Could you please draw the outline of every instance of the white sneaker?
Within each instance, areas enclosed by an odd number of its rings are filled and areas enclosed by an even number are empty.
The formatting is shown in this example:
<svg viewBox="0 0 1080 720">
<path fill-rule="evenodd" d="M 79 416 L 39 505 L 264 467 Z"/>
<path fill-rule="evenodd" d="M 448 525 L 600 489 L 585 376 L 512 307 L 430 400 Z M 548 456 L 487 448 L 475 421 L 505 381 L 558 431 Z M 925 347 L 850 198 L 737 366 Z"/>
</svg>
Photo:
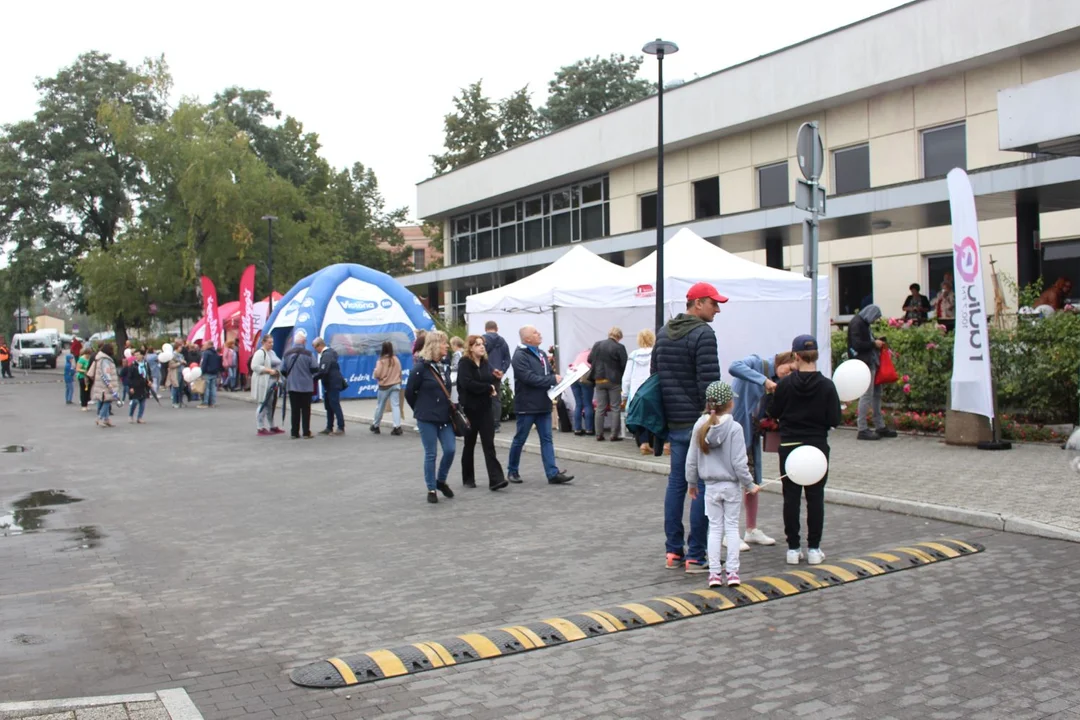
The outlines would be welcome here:
<svg viewBox="0 0 1080 720">
<path fill-rule="evenodd" d="M 750 546 L 744 541 L 740 541 L 740 552 L 746 552 L 750 550 Z M 722 540 L 722 546 L 726 548 L 728 544 L 725 536 Z"/>
<path fill-rule="evenodd" d="M 775 544 L 775 539 L 768 536 L 761 530 L 757 527 L 752 530 L 748 530 L 745 534 L 744 539 L 744 543 L 751 543 L 766 546 L 770 546 Z"/>
<path fill-rule="evenodd" d="M 808 564 L 813 565 L 819 565 L 825 560 L 825 554 L 819 549 L 808 549 Z"/>
<path fill-rule="evenodd" d="M 803 558 L 803 554 L 801 550 L 793 550 L 789 549 L 786 554 L 786 563 L 790 565 L 798 565 Z"/>
</svg>

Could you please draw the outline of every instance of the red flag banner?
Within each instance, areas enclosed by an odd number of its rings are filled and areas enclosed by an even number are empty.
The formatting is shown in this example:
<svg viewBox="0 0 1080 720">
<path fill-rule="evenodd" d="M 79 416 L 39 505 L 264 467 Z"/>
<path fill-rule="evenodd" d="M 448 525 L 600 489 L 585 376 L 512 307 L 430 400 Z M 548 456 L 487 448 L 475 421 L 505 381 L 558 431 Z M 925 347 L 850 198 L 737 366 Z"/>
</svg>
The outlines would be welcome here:
<svg viewBox="0 0 1080 720">
<path fill-rule="evenodd" d="M 240 306 L 238 367 L 242 373 L 246 374 L 250 357 L 254 351 L 255 334 L 254 329 L 254 299 L 255 265 L 249 265 L 242 274 L 239 289 L 239 302 Z"/>
<path fill-rule="evenodd" d="M 219 347 L 221 340 L 221 323 L 215 286 L 207 276 L 201 276 L 201 284 L 203 299 L 204 317 L 206 321 L 208 338 L 215 348 Z"/>
</svg>

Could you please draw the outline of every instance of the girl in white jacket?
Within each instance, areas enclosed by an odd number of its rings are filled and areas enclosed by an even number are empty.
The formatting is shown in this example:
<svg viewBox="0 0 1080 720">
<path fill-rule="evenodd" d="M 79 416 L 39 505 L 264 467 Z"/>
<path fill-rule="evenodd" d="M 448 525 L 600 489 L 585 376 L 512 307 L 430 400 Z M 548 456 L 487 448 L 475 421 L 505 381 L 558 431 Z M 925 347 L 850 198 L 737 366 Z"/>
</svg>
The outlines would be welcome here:
<svg viewBox="0 0 1080 720">
<path fill-rule="evenodd" d="M 622 396 L 627 407 L 640 386 L 651 374 L 650 368 L 652 351 L 655 343 L 655 333 L 650 329 L 643 329 L 637 335 L 638 348 L 631 352 L 622 379 Z M 648 432 L 644 432 L 635 437 L 642 455 L 651 455 L 653 451 L 651 445 L 652 438 Z"/>
<path fill-rule="evenodd" d="M 743 428 L 730 416 L 734 405 L 734 393 L 727 383 L 717 381 L 710 384 L 706 391 L 706 412 L 695 424 L 686 463 L 686 478 L 691 497 L 696 499 L 699 476 L 705 483 L 705 509 L 709 522 L 707 552 L 709 563 L 709 587 L 724 585 L 720 556 L 723 536 L 727 539 L 726 583 L 730 586 L 739 586 L 740 552 L 739 524 L 743 493 L 753 494 L 759 491 L 749 470 Z"/>
</svg>

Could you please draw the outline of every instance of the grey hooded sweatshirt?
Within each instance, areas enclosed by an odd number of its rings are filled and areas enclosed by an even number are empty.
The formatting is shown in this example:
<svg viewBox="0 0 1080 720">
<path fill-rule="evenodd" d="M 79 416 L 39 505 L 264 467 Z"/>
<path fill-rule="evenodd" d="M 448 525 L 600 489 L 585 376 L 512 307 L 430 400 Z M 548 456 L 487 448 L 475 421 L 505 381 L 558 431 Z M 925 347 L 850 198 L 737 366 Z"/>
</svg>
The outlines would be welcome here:
<svg viewBox="0 0 1080 720">
<path fill-rule="evenodd" d="M 706 441 L 709 448 L 709 453 L 703 452 L 698 439 L 699 430 L 709 421 L 709 415 L 703 415 L 694 426 L 686 462 L 686 481 L 695 487 L 700 479 L 706 483 L 723 482 L 735 482 L 747 490 L 753 483 L 754 479 L 748 468 L 747 451 L 742 427 L 729 415 L 723 415 L 717 424 L 709 428 L 706 433 Z"/>
</svg>

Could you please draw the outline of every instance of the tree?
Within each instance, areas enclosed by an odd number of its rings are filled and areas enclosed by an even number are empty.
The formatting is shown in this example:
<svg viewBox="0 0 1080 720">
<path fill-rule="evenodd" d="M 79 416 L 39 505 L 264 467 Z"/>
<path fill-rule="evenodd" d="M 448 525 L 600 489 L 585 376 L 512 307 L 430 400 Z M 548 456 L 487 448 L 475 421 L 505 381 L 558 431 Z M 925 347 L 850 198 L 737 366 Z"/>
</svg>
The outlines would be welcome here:
<svg viewBox="0 0 1080 720">
<path fill-rule="evenodd" d="M 508 149 L 539 136 L 543 132 L 544 121 L 532 103 L 531 96 L 526 85 L 499 102 L 499 128 L 503 147 Z"/>
<path fill-rule="evenodd" d="M 125 106 L 135 121 L 149 123 L 163 119 L 166 109 L 154 82 L 155 64 L 136 70 L 106 54 L 92 52 L 80 56 L 72 66 L 60 70 L 56 76 L 35 82 L 40 95 L 35 119 L 4 126 L 0 142 L 0 244 L 11 244 L 9 261 L 35 282 L 58 281 L 82 305 L 82 279 L 77 270 L 77 263 L 92 250 L 110 253 L 124 224 L 130 220 L 146 185 L 143 162 L 118 147 L 113 136 L 98 114 L 105 103 Z M 111 319 L 119 341 L 127 338 L 124 312 L 118 308 Z"/>
<path fill-rule="evenodd" d="M 608 58 L 594 57 L 581 60 L 558 70 L 548 86 L 548 101 L 540 112 L 553 131 L 583 120 L 588 119 L 647 97 L 655 90 L 652 82 L 636 77 L 644 59 L 640 56 L 627 57 L 621 54 L 613 54 Z"/>
<path fill-rule="evenodd" d="M 412 269 L 411 253 L 397 227 L 407 220 L 407 209 L 403 208 L 387 211 L 374 172 L 358 162 L 350 169 L 339 172 L 333 179 L 326 197 L 326 209 L 335 222 L 334 232 L 337 251 L 336 261 L 356 263 L 379 269 L 392 275 L 400 275 Z M 389 243 L 390 249 L 379 247 L 380 243 Z"/>
<path fill-rule="evenodd" d="M 505 147 L 500 127 L 500 118 L 496 107 L 483 92 L 481 79 L 462 89 L 460 95 L 454 97 L 453 101 L 456 111 L 444 116 L 444 154 L 432 157 L 435 173 L 439 175 L 497 152 Z"/>
</svg>

